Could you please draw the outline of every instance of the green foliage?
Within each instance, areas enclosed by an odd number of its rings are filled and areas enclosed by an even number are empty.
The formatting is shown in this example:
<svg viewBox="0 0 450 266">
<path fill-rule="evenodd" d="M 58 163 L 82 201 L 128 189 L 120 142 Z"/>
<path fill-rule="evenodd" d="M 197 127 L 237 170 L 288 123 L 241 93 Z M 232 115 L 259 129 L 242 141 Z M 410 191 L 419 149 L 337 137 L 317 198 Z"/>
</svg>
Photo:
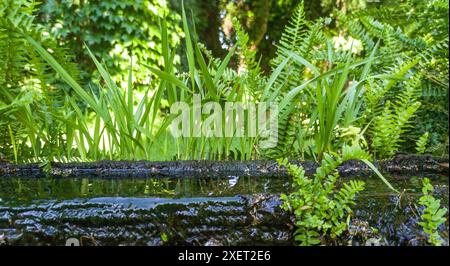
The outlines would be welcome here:
<svg viewBox="0 0 450 266">
<path fill-rule="evenodd" d="M 246 72 L 241 76 L 245 76 L 244 82 L 243 86 L 250 89 L 255 96 L 263 85 L 263 81 L 259 64 L 256 59 L 256 50 L 250 46 L 248 34 L 244 30 L 241 26 L 238 20 L 235 17 L 232 21 L 234 28 L 236 32 L 236 45 L 238 49 L 239 59 L 240 62 L 238 71 L 239 73 Z"/>
<path fill-rule="evenodd" d="M 56 154 L 61 154 L 61 146 L 64 146 L 65 141 L 61 133 L 66 125 L 56 117 L 69 117 L 70 113 L 63 108 L 65 95 L 72 95 L 71 90 L 66 86 L 62 85 L 57 76 L 51 71 L 46 63 L 26 40 L 23 34 L 25 32 L 46 46 L 49 50 L 73 76 L 78 77 L 79 73 L 66 49 L 59 47 L 55 39 L 45 34 L 43 29 L 35 25 L 33 13 L 36 9 L 36 2 L 25 1 L 0 1 L 0 63 L 0 114 L 0 137 L 2 141 L 0 148 L 0 152 L 8 156 L 13 153 L 16 161 L 21 161 L 25 158 L 38 157 L 42 155 L 50 157 Z M 6 139 L 12 140 L 7 143 Z"/>
<path fill-rule="evenodd" d="M 169 241 L 169 237 L 168 236 L 164 231 L 161 235 L 161 239 L 163 243 L 167 243 Z"/>
<path fill-rule="evenodd" d="M 151 73 L 143 64 L 154 66 L 163 65 L 163 51 L 162 36 L 159 27 L 159 21 L 164 18 L 169 22 L 167 30 L 169 45 L 174 45 L 180 42 L 180 36 L 181 28 L 177 25 L 181 18 L 178 14 L 170 12 L 167 1 L 143 0 L 123 0 L 119 1 L 109 0 L 86 0 L 82 1 L 64 0 L 50 0 L 41 6 L 39 19 L 43 26 L 47 27 L 51 34 L 59 39 L 60 44 L 70 48 L 85 72 L 89 77 L 96 68 L 82 43 L 87 43 L 94 55 L 105 61 L 106 66 L 115 80 L 126 81 L 128 75 L 129 59 L 132 55 L 134 63 L 133 70 L 135 81 L 138 84 L 150 85 L 149 77 Z M 179 62 L 179 58 L 175 56 L 174 60 Z"/>
<path fill-rule="evenodd" d="M 248 32 L 249 39 L 252 50 L 256 51 L 258 46 L 264 39 L 266 34 L 269 29 L 269 24 L 268 24 L 271 6 L 273 1 L 267 0 L 253 1 L 249 0 L 235 1 L 220 0 L 223 9 L 222 14 L 223 18 L 222 21 L 223 33 L 230 43 L 234 43 L 233 36 L 233 31 L 236 31 L 236 28 L 230 28 L 237 23 L 244 27 L 239 30 L 244 30 Z"/>
<path fill-rule="evenodd" d="M 324 152 L 336 150 L 342 144 L 338 132 L 347 128 L 369 128 L 354 138 L 365 142 L 363 134 L 367 134 L 371 148 L 379 158 L 392 156 L 400 149 L 403 137 L 420 105 L 421 81 L 422 75 L 413 69 L 421 60 L 419 56 L 406 61 L 400 57 L 397 62 L 386 58 L 387 53 L 395 53 L 389 47 L 393 49 L 398 46 L 390 43 L 390 35 L 378 35 L 384 42 L 377 42 L 368 37 L 367 42 L 371 52 L 361 59 L 352 49 L 344 50 L 333 45 L 324 28 L 326 22 L 320 19 L 314 22 L 305 21 L 304 6 L 302 2 L 296 9 L 290 22 L 283 34 L 279 45 L 277 56 L 273 61 L 274 68 L 261 100 L 279 103 L 279 141 L 276 147 L 265 151 L 265 156 L 272 158 L 291 156 L 306 156 L 320 159 Z M 390 27 L 374 22 L 373 31 L 386 31 L 383 27 Z"/>
<path fill-rule="evenodd" d="M 301 56 L 305 57 L 315 44 L 317 44 L 318 36 L 320 33 L 320 28 L 316 24 L 313 28 L 309 26 L 305 17 L 304 4 L 302 1 L 295 9 L 290 20 L 284 30 L 279 41 L 277 52 L 277 57 L 273 58 L 272 65 L 276 68 L 284 59 L 289 57 L 288 51 L 292 51 L 296 52 Z M 286 68 L 280 73 L 280 77 L 289 84 L 290 79 L 295 79 L 296 78 L 295 74 L 300 75 L 304 69 L 304 65 L 300 65 L 290 62 Z"/>
<path fill-rule="evenodd" d="M 129 68 L 128 86 L 125 91 L 118 87 L 105 67 L 96 58 L 90 49 L 86 48 L 103 80 L 105 85 L 97 84 L 100 88 L 98 92 L 84 90 L 74 79 L 45 48 L 28 35 L 26 39 L 61 77 L 87 105 L 88 109 L 97 113 L 92 127 L 87 113 L 83 112 L 71 98 L 66 98 L 75 115 L 71 120 L 65 121 L 69 126 L 67 157 L 70 158 L 75 151 L 83 160 L 108 158 L 113 159 L 148 159 L 156 153 L 158 143 L 164 141 L 167 145 L 163 149 L 162 153 L 167 157 L 170 153 L 168 143 L 172 143 L 171 148 L 176 154 L 175 158 L 186 159 L 229 158 L 234 149 L 234 159 L 248 159 L 253 158 L 254 148 L 253 139 L 214 139 L 210 141 L 205 138 L 173 138 L 166 130 L 177 115 L 168 115 L 162 112 L 162 100 L 167 96 L 167 104 L 171 105 L 181 99 L 192 104 L 196 94 L 201 95 L 208 99 L 216 100 L 225 99 L 237 101 L 242 101 L 247 96 L 236 91 L 235 87 L 229 91 L 226 84 L 229 80 L 225 70 L 236 48 L 231 50 L 223 61 L 213 59 L 208 65 L 204 58 L 205 49 L 199 43 L 195 34 L 190 32 L 185 12 L 183 11 L 183 25 L 185 36 L 186 55 L 190 70 L 187 75 L 176 75 L 173 60 L 176 52 L 169 47 L 166 21 L 162 20 L 161 27 L 164 65 L 163 70 L 145 65 L 153 73 L 159 77 L 159 84 L 152 98 L 147 90 L 136 106 L 133 86 L 132 63 Z M 71 148 L 76 142 L 77 152 Z M 238 78 L 236 82 L 240 84 L 242 78 Z"/>
<path fill-rule="evenodd" d="M 446 219 L 447 208 L 441 208 L 441 204 L 440 200 L 434 198 L 432 194 L 434 189 L 430 182 L 429 178 L 425 178 L 421 181 L 423 182 L 422 193 L 424 194 L 419 200 L 419 204 L 424 208 L 421 216 L 421 220 L 418 224 L 422 227 L 424 231 L 428 236 L 428 242 L 433 245 L 437 246 L 441 246 L 443 243 L 443 241 L 439 234 L 437 230 L 441 224 L 445 223 Z"/>
<path fill-rule="evenodd" d="M 386 12 L 393 7 L 386 7 L 337 16 L 338 36 L 331 18 L 308 20 L 306 10 L 313 4 L 300 2 L 292 12 L 292 17 L 278 41 L 276 56 L 271 61 L 271 72 L 266 76 L 261 63 L 264 58 L 259 58 L 253 33 L 240 17 L 231 21 L 236 39 L 223 59 L 216 58 L 203 42 L 181 3 L 181 16 L 169 14 L 166 2 L 143 0 L 134 5 L 128 1 L 48 1 L 41 9 L 41 22 L 50 24 L 51 31 L 35 24 L 33 13 L 37 8 L 36 3 L 24 1 L 3 1 L 0 10 L 0 58 L 4 64 L 0 65 L 0 127 L 1 153 L 11 160 L 21 162 L 31 159 L 35 161 L 70 160 L 131 159 L 167 160 L 178 159 L 250 159 L 291 157 L 321 161 L 327 153 L 339 152 L 346 145 L 358 145 L 367 149 L 378 158 L 390 157 L 401 151 L 415 151 L 414 141 L 425 132 L 430 132 L 428 153 L 435 151 L 436 144 L 449 145 L 441 139 L 447 125 L 429 124 L 434 118 L 429 111 L 448 117 L 448 110 L 441 101 L 447 96 L 448 81 L 441 74 L 445 72 L 447 31 L 440 25 L 428 33 L 418 25 L 430 25 L 422 21 L 441 21 L 447 6 L 439 1 L 418 8 L 427 12 L 429 19 L 408 10 L 411 1 L 401 1 L 400 11 L 417 18 L 420 23 L 412 28 L 406 15 L 390 22 Z M 168 114 L 168 107 L 181 100 L 193 106 L 194 95 L 201 95 L 203 101 L 213 101 L 222 107 L 228 101 L 244 104 L 266 102 L 278 106 L 278 140 L 275 147 L 266 148 L 263 144 L 266 139 L 249 137 L 229 138 L 199 137 L 173 138 L 166 129 L 177 116 Z M 101 79 L 87 85 L 67 52 L 60 44 L 64 44 L 75 52 L 78 65 L 91 73 L 95 70 Z M 177 64 L 180 50 L 184 50 L 187 72 L 182 72 Z M 176 48 L 180 35 L 184 35 L 184 43 Z M 234 59 L 240 62 L 235 69 Z M 206 119 L 208 114 L 203 114 L 201 120 Z M 182 30 L 177 24 L 182 20 Z"/>
<path fill-rule="evenodd" d="M 66 101 L 70 104 L 70 111 L 75 115 L 66 119 L 67 131 L 66 135 L 67 141 L 66 158 L 71 158 L 74 151 L 72 147 L 76 144 L 78 154 L 84 162 L 89 159 L 97 160 L 106 158 L 113 159 L 134 159 L 149 158 L 149 154 L 157 136 L 160 136 L 169 125 L 171 117 L 166 118 L 168 122 L 162 123 L 154 132 L 155 119 L 148 119 L 158 115 L 160 102 L 156 102 L 154 97 L 149 99 L 148 89 L 136 106 L 134 101 L 132 77 L 132 65 L 130 61 L 129 71 L 128 86 L 124 91 L 117 86 L 108 72 L 87 47 L 86 48 L 97 68 L 104 82 L 105 86 L 99 85 L 99 97 L 93 92 L 84 90 L 50 53 L 30 36 L 26 35 L 26 39 L 47 62 L 87 105 L 96 115 L 93 126 L 91 127 L 88 115 L 81 110 L 72 97 L 66 97 Z"/>
<path fill-rule="evenodd" d="M 296 51 L 298 55 L 308 58 L 309 51 L 317 41 L 320 29 L 318 24 L 314 25 L 311 29 L 307 26 L 305 18 L 303 2 L 295 8 L 291 19 L 282 34 L 277 52 L 277 56 L 272 60 L 273 72 L 279 71 L 269 91 L 263 96 L 263 100 L 275 100 L 280 101 L 284 96 L 290 87 L 294 87 L 303 81 L 303 77 L 304 65 L 291 60 L 288 51 L 292 50 Z M 265 152 L 266 156 L 274 158 L 292 155 L 286 152 L 292 149 L 298 134 L 298 128 L 297 126 L 300 121 L 299 115 L 294 111 L 298 106 L 299 99 L 296 99 L 284 108 L 280 109 L 279 120 L 279 141 L 276 147 Z M 283 68 L 278 68 L 286 60 L 288 60 Z"/>
<path fill-rule="evenodd" d="M 327 237 L 335 238 L 343 233 L 348 227 L 349 220 L 352 212 L 351 206 L 355 204 L 355 198 L 358 193 L 364 189 L 364 182 L 355 180 L 344 183 L 337 189 L 338 172 L 336 170 L 338 166 L 347 160 L 356 159 L 367 159 L 369 155 L 358 146 L 344 147 L 342 154 L 333 156 L 325 152 L 321 165 L 317 170 L 313 178 L 305 177 L 305 172 L 302 167 L 288 163 L 286 159 L 278 161 L 281 166 L 285 166 L 294 179 L 293 186 L 295 191 L 288 195 L 280 195 L 283 201 L 282 208 L 288 211 L 293 212 L 296 218 L 296 224 L 295 239 L 300 242 L 300 245 L 314 245 L 323 243 Z"/>
<path fill-rule="evenodd" d="M 426 131 L 430 132 L 430 146 L 441 146 L 448 138 L 448 121 L 448 111 L 448 50 L 449 6 L 448 1 L 436 0 L 412 0 L 390 1 L 386 0 L 380 4 L 348 14 L 341 13 L 337 17 L 338 26 L 342 31 L 363 43 L 363 53 L 369 53 L 377 40 L 381 40 L 380 59 L 377 65 L 381 67 L 388 65 L 394 65 L 401 66 L 403 61 L 417 60 L 416 64 L 411 70 L 411 74 L 420 73 L 422 81 L 419 86 L 423 96 L 417 99 L 421 101 L 421 109 L 417 111 L 417 115 L 414 119 L 414 131 L 409 138 L 409 143 L 413 143 L 413 139 L 417 138 Z M 414 145 L 406 145 L 397 148 L 403 150 L 414 151 Z M 402 87 L 397 86 L 392 90 L 392 94 L 401 93 Z M 445 150 L 445 148 L 433 148 L 429 150 Z"/>
<path fill-rule="evenodd" d="M 381 157 L 388 157 L 393 155 L 398 151 L 400 144 L 403 140 L 401 137 L 405 132 L 408 127 L 410 127 L 411 119 L 416 111 L 420 107 L 420 103 L 417 99 L 417 88 L 420 83 L 420 76 L 415 76 L 405 81 L 403 92 L 396 97 L 395 102 L 391 104 L 390 100 L 387 100 L 383 109 L 379 115 L 374 118 L 372 137 L 372 148 L 377 155 Z"/>
<path fill-rule="evenodd" d="M 426 132 L 417 140 L 416 145 L 416 149 L 417 153 L 421 154 L 425 153 L 427 144 L 429 138 L 429 134 L 430 133 Z"/>
<path fill-rule="evenodd" d="M 271 65 L 273 66 L 271 79 L 269 79 L 264 95 L 262 95 L 262 100 L 280 103 L 288 94 L 291 89 L 297 87 L 306 81 L 305 73 L 311 65 L 308 61 L 313 54 L 311 51 L 315 50 L 315 46 L 324 41 L 322 34 L 322 20 L 313 23 L 308 22 L 305 18 L 304 5 L 302 1 L 295 9 L 289 22 L 282 34 L 278 47 L 276 57 L 272 60 Z M 298 112 L 300 110 L 307 109 L 310 101 L 305 94 L 299 94 L 294 97 L 290 97 L 286 104 L 279 108 L 279 125 L 278 136 L 279 140 L 276 147 L 265 151 L 265 156 L 272 158 L 291 156 L 296 156 L 305 152 L 308 148 L 300 150 L 296 149 L 296 140 L 305 133 L 300 130 L 299 125 L 303 120 L 308 120 L 307 116 Z"/>
<path fill-rule="evenodd" d="M 191 32 L 186 14 L 183 7 L 182 13 L 183 27 L 185 38 L 186 56 L 190 72 L 178 77 L 166 69 L 162 70 L 154 68 L 149 69 L 162 80 L 157 93 L 163 95 L 165 91 L 169 91 L 177 87 L 181 88 L 178 97 L 189 104 L 191 111 L 194 107 L 194 95 L 201 95 L 205 99 L 215 100 L 223 109 L 226 100 L 244 104 L 251 99 L 255 86 L 254 77 L 259 77 L 258 68 L 252 53 L 247 51 L 248 40 L 244 31 L 239 31 L 239 43 L 232 47 L 224 59 L 220 60 L 212 57 L 208 51 L 201 45 L 195 32 Z M 174 140 L 177 150 L 177 158 L 182 159 L 231 159 L 250 159 L 256 157 L 254 145 L 255 137 L 239 137 L 209 138 L 202 135 L 201 137 L 180 137 Z M 238 46 L 242 48 L 239 53 L 245 62 L 246 70 L 235 72 L 227 67 Z M 193 121 L 193 113 L 190 113 L 190 121 Z M 191 136 L 196 129 L 191 128 Z M 208 64 L 205 59 L 209 59 Z M 200 118 L 204 120 L 206 116 Z"/>
<path fill-rule="evenodd" d="M 272 72 L 277 74 L 266 95 L 263 95 L 262 100 L 279 102 L 286 97 L 291 89 L 297 87 L 308 79 L 308 69 L 304 63 L 311 59 L 316 46 L 324 41 L 322 34 L 322 21 L 312 22 L 306 20 L 305 15 L 304 4 L 302 0 L 294 10 L 290 20 L 283 31 L 277 47 L 276 56 L 271 62 L 272 68 Z M 302 130 L 299 126 L 303 121 L 308 121 L 309 117 L 305 114 L 298 111 L 309 108 L 310 101 L 304 93 L 291 98 L 287 105 L 279 109 L 279 125 L 278 136 L 279 140 L 276 147 L 264 151 L 265 156 L 271 158 L 275 158 L 291 156 L 303 156 L 307 153 L 310 153 L 310 149 L 304 142 L 300 144 L 304 149 L 298 146 L 300 141 L 308 137 L 307 131 Z M 300 58 L 300 60 L 292 60 L 293 56 L 292 53 L 295 53 L 295 58 Z"/>
</svg>

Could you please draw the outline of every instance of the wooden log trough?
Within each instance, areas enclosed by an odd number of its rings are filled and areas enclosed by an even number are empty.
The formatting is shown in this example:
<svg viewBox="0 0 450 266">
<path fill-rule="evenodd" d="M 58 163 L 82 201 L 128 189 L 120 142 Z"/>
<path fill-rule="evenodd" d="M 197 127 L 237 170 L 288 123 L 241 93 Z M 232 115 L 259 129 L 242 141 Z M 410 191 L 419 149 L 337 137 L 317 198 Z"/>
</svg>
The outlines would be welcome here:
<svg viewBox="0 0 450 266">
<path fill-rule="evenodd" d="M 78 197 L 60 200 L 49 198 L 25 201 L 16 204 L 14 200 L 3 202 L 0 193 L 0 245 L 65 245 L 69 239 L 76 239 L 82 245 L 295 245 L 293 234 L 295 229 L 293 216 L 280 208 L 281 202 L 279 194 L 252 192 L 248 194 L 244 191 L 235 195 L 217 196 L 166 197 L 128 197 L 106 196 Z M 18 165 L 0 162 L 0 179 L 57 178 L 94 178 L 99 179 L 117 178 L 118 182 L 126 178 L 183 178 L 187 177 L 212 178 L 234 174 L 241 176 L 284 178 L 288 176 L 286 170 L 273 161 L 227 162 L 192 161 L 166 162 L 124 162 L 103 161 L 90 163 L 51 163 L 51 171 L 45 171 L 37 164 Z M 350 224 L 350 230 L 338 239 L 324 243 L 334 245 L 426 245 L 426 237 L 417 222 L 419 218 L 414 203 L 420 195 L 416 193 L 405 193 L 400 195 L 393 193 L 381 195 L 369 191 L 358 198 Z M 449 159 L 427 156 L 402 156 L 374 163 L 383 172 L 396 175 L 407 175 L 421 173 L 448 176 L 448 168 L 441 165 L 447 163 Z M 338 169 L 342 176 L 355 176 L 372 175 L 371 171 L 364 163 L 349 160 Z M 448 180 L 438 188 L 437 194 L 448 206 Z M 303 166 L 308 174 L 313 174 L 318 165 L 312 162 L 292 162 Z M 448 246 L 448 221 L 439 230 Z M 2 184 L 14 183 L 9 181 Z"/>
</svg>

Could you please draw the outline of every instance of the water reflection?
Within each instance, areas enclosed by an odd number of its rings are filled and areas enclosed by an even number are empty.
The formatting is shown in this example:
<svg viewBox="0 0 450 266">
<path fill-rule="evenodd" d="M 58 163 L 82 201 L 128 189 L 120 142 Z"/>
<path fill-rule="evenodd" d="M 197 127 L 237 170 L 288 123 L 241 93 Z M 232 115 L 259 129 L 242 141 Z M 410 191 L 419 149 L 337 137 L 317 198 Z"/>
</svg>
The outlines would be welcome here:
<svg viewBox="0 0 450 266">
<path fill-rule="evenodd" d="M 291 192 L 291 178 L 261 177 L 255 177 L 230 175 L 225 177 L 205 178 L 186 177 L 182 178 L 110 178 L 110 179 L 89 177 L 77 178 L 0 178 L 0 205 L 21 204 L 40 199 L 52 199 L 61 200 L 81 198 L 114 197 L 120 197 L 149 198 L 154 197 L 167 198 L 200 197 L 221 197 L 267 193 L 277 194 Z M 409 194 L 419 195 L 421 186 L 420 177 L 407 177 L 392 176 L 388 179 L 396 188 Z M 376 177 L 358 177 L 366 182 L 366 189 L 360 196 L 381 197 L 389 196 L 392 192 Z M 432 176 L 431 180 L 437 187 L 448 191 L 448 178 L 439 176 Z"/>
</svg>

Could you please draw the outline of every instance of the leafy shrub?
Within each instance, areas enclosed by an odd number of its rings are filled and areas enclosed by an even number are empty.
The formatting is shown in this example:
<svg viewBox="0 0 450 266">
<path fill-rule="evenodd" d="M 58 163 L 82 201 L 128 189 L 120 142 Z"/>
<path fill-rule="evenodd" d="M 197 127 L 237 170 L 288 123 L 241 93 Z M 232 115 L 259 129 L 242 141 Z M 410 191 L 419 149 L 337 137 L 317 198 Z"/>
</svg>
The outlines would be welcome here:
<svg viewBox="0 0 450 266">
<path fill-rule="evenodd" d="M 376 64 L 380 69 L 399 68 L 403 63 L 412 60 L 418 61 L 411 69 L 409 75 L 421 74 L 421 82 L 417 84 L 419 94 L 417 100 L 421 102 L 421 108 L 416 111 L 416 116 L 411 118 L 414 130 L 407 136 L 403 135 L 405 145 L 395 142 L 396 149 L 389 151 L 381 151 L 381 156 L 394 153 L 397 149 L 414 153 L 415 147 L 411 143 L 427 130 L 430 135 L 430 151 L 436 153 L 447 153 L 448 147 L 448 99 L 449 95 L 448 74 L 448 56 L 449 2 L 445 0 L 398 0 L 394 1 L 386 0 L 382 4 L 357 11 L 351 14 L 343 13 L 338 14 L 337 22 L 344 35 L 349 35 L 363 43 L 363 54 L 369 54 L 377 41 L 381 40 L 380 58 Z M 391 96 L 402 92 L 404 86 L 396 86 L 391 90 Z M 384 110 L 383 117 L 389 117 L 388 110 Z"/>
</svg>

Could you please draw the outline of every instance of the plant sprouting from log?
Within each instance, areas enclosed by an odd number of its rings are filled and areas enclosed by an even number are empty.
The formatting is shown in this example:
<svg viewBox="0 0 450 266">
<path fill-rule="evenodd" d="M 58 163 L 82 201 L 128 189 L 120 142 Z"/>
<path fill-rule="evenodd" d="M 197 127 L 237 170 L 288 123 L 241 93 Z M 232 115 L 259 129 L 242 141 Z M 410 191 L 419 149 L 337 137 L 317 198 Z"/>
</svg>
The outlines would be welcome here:
<svg viewBox="0 0 450 266">
<path fill-rule="evenodd" d="M 288 159 L 278 160 L 279 164 L 286 167 L 290 175 L 292 175 L 294 180 L 293 185 L 295 191 L 288 195 L 280 195 L 283 201 L 282 209 L 293 212 L 296 218 L 295 224 L 298 228 L 295 232 L 295 240 L 299 241 L 301 245 L 316 245 L 322 243 L 325 237 L 335 238 L 343 233 L 348 227 L 349 220 L 352 212 L 351 206 L 355 204 L 355 198 L 358 193 L 363 190 L 365 185 L 363 181 L 354 180 L 344 183 L 336 192 L 337 182 L 339 175 L 337 167 L 347 160 L 356 159 L 368 159 L 369 155 L 358 146 L 344 146 L 343 150 L 341 155 L 335 154 L 325 153 L 321 165 L 316 171 L 313 177 L 307 177 L 303 168 L 299 166 L 288 163 Z"/>
<path fill-rule="evenodd" d="M 424 208 L 421 215 L 421 220 L 418 224 L 422 227 L 423 231 L 427 234 L 429 243 L 436 246 L 440 246 L 444 243 L 438 232 L 438 229 L 441 224 L 445 223 L 446 219 L 445 216 L 447 212 L 447 208 L 441 208 L 441 204 L 440 200 L 434 198 L 433 193 L 434 189 L 430 182 L 429 178 L 424 178 L 422 181 L 423 184 L 422 189 L 423 196 L 419 200 L 419 204 Z"/>
</svg>

